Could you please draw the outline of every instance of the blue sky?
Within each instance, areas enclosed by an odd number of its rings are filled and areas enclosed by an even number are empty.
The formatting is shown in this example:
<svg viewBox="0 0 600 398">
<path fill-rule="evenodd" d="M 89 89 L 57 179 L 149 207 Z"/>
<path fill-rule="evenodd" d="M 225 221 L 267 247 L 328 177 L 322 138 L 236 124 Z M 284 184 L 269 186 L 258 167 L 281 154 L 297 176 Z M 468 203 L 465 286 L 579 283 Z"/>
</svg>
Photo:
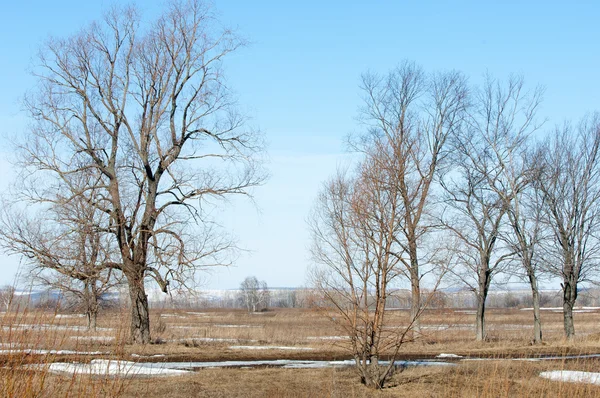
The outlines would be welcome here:
<svg viewBox="0 0 600 398">
<path fill-rule="evenodd" d="M 335 171 L 336 165 L 348 161 L 343 139 L 350 133 L 360 129 L 355 120 L 360 101 L 358 86 L 361 73 L 370 70 L 384 73 L 404 59 L 416 61 L 428 71 L 458 69 L 476 84 L 486 71 L 501 79 L 511 73 L 521 73 L 530 86 L 541 85 L 547 88 L 540 114 L 549 119 L 548 127 L 567 119 L 577 119 L 586 113 L 600 108 L 600 6 L 596 2 L 512 1 L 301 1 L 232 1 L 215 1 L 221 22 L 234 28 L 252 43 L 231 56 L 225 63 L 229 85 L 238 93 L 241 107 L 252 116 L 252 125 L 261 129 L 269 142 L 271 181 L 255 191 L 257 206 L 235 200 L 222 221 L 238 236 L 241 245 L 252 251 L 241 257 L 234 268 L 214 270 L 205 279 L 207 288 L 236 288 L 246 275 L 255 275 L 272 286 L 297 286 L 305 284 L 309 241 L 305 220 L 322 181 Z M 12 1 L 2 6 L 0 24 L 0 189 L 5 189 L 13 175 L 9 160 L 11 150 L 5 137 L 22 133 L 28 122 L 20 110 L 20 98 L 36 82 L 26 72 L 41 42 L 50 35 L 67 36 L 96 18 L 114 2 L 106 1 L 55 1 Z M 11 283 L 18 259 L 0 255 L 0 284 Z M 150 19 L 161 10 L 162 1 L 144 1 L 141 8 Z"/>
</svg>

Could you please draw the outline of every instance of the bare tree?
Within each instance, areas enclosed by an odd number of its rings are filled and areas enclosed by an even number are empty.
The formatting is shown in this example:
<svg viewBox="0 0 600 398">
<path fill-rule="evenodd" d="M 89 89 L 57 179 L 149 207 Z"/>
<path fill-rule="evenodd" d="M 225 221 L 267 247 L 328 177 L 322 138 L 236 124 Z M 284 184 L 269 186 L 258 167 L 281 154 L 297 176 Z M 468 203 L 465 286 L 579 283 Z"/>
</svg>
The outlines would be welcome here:
<svg viewBox="0 0 600 398">
<path fill-rule="evenodd" d="M 247 308 L 248 312 L 257 312 L 264 308 L 268 308 L 269 300 L 270 296 L 268 287 L 265 281 L 260 281 L 255 277 L 246 277 L 240 285 L 240 297 L 242 301 Z"/>
<path fill-rule="evenodd" d="M 228 264 L 234 244 L 208 216 L 208 208 L 230 194 L 249 195 L 248 189 L 262 183 L 265 177 L 258 163 L 262 146 L 259 133 L 244 129 L 246 118 L 236 112 L 234 100 L 223 78 L 222 60 L 244 43 L 235 34 L 219 26 L 209 7 L 200 0 L 172 1 L 157 21 L 143 28 L 136 8 L 115 8 L 101 21 L 66 39 L 52 39 L 41 50 L 36 74 L 39 83 L 35 92 L 27 98 L 26 104 L 34 124 L 19 150 L 24 172 L 22 198 L 35 202 L 56 202 L 58 193 L 67 192 L 84 198 L 109 217 L 104 229 L 112 235 L 121 258 L 104 266 L 122 271 L 128 284 L 131 303 L 131 341 L 147 344 L 150 340 L 148 304 L 144 283 L 147 278 L 154 279 L 165 293 L 169 286 L 183 286 L 192 279 L 194 271 L 206 265 Z M 77 190 L 71 188 L 72 175 L 91 171 L 98 177 L 92 186 Z"/>
<path fill-rule="evenodd" d="M 113 277 L 113 267 L 106 265 L 114 262 L 114 247 L 109 236 L 98 228 L 108 216 L 99 211 L 80 197 L 76 197 L 70 201 L 61 205 L 56 204 L 39 212 L 35 217 L 28 213 L 11 208 L 5 208 L 0 221 L 0 243 L 9 254 L 23 255 L 30 269 L 27 275 L 32 282 L 40 284 L 46 289 L 60 290 L 62 294 L 76 297 L 82 304 L 88 320 L 88 327 L 95 330 L 99 304 L 103 295 L 119 282 Z"/>
<path fill-rule="evenodd" d="M 415 331 L 419 330 L 418 314 L 422 307 L 420 282 L 424 273 L 420 263 L 432 262 L 418 251 L 427 234 L 432 228 L 432 222 L 426 218 L 431 201 L 432 184 L 439 168 L 446 165 L 448 139 L 460 126 L 463 118 L 467 93 L 466 80 L 460 73 L 454 72 L 426 75 L 415 63 L 405 62 L 385 76 L 366 74 L 361 78 L 365 105 L 361 113 L 361 118 L 368 130 L 351 143 L 353 147 L 371 157 L 383 168 L 395 167 L 394 186 L 401 201 L 402 210 L 396 214 L 402 221 L 395 237 L 403 252 L 409 255 L 398 257 L 411 281 L 411 304 L 412 318 L 416 320 Z M 374 150 L 380 156 L 372 156 Z M 383 152 L 380 147 L 388 147 Z"/>
<path fill-rule="evenodd" d="M 533 339 L 535 343 L 542 343 L 542 328 L 540 310 L 541 295 L 539 289 L 539 280 L 544 274 L 544 264 L 541 258 L 541 245 L 545 238 L 546 230 L 542 222 L 543 209 L 544 205 L 538 190 L 534 189 L 534 185 L 539 177 L 540 165 L 539 153 L 534 153 L 525 146 L 507 164 L 505 171 L 506 182 L 510 188 L 507 193 L 514 192 L 512 197 L 503 196 L 506 201 L 507 211 L 507 217 L 511 228 L 503 235 L 503 239 L 520 260 L 521 265 L 520 270 L 515 270 L 513 273 L 527 280 L 531 290 L 532 298 L 534 334 Z"/>
<path fill-rule="evenodd" d="M 446 209 L 441 219 L 444 226 L 453 232 L 458 242 L 458 258 L 468 273 L 456 273 L 475 293 L 477 298 L 476 337 L 478 341 L 485 340 L 485 308 L 487 295 L 494 275 L 499 273 L 515 253 L 514 249 L 508 245 L 499 246 L 505 218 L 510 205 L 521 188 L 522 174 L 516 175 L 511 170 L 507 171 L 516 154 L 531 133 L 539 128 L 535 121 L 535 114 L 540 102 L 541 93 L 539 89 L 526 93 L 522 78 L 513 77 L 505 84 L 488 77 L 482 89 L 477 91 L 469 109 L 469 116 L 464 130 L 455 137 L 453 148 L 455 156 L 453 169 L 442 177 L 441 183 L 446 193 Z"/>
<path fill-rule="evenodd" d="M 400 226 L 395 213 L 399 204 L 399 198 L 395 194 L 371 188 L 369 180 L 353 179 L 341 173 L 328 182 L 319 196 L 310 224 L 314 241 L 312 252 L 315 261 L 320 267 L 315 270 L 314 283 L 319 292 L 324 296 L 326 303 L 334 307 L 336 314 L 334 318 L 350 337 L 352 353 L 362 382 L 371 388 L 381 388 L 393 373 L 393 360 L 410 328 L 390 330 L 384 328 L 386 298 L 389 293 L 390 285 L 399 275 L 395 268 L 400 259 L 391 253 L 397 252 L 394 236 Z M 382 367 L 379 362 L 383 350 L 392 347 L 392 363 Z"/>
<path fill-rule="evenodd" d="M 401 264 L 408 256 L 403 245 L 399 243 L 397 237 L 403 225 L 404 204 L 397 186 L 398 167 L 384 167 L 372 157 L 366 157 L 359 166 L 355 174 L 341 171 L 324 185 L 309 220 L 313 240 L 312 253 L 316 266 L 313 273 L 314 285 L 323 299 L 323 306 L 336 312 L 331 318 L 350 338 L 350 349 L 362 382 L 372 388 L 382 388 L 394 372 L 394 361 L 402 345 L 413 338 L 412 331 L 425 306 L 420 306 L 418 313 L 411 312 L 408 322 L 401 326 L 388 324 L 385 307 L 397 290 L 400 283 L 411 283 L 410 277 Z M 375 156 L 388 156 L 391 150 L 386 146 L 375 147 L 383 153 L 370 152 Z M 439 279 L 430 292 L 434 296 L 438 285 Z M 389 362 L 380 361 L 383 354 L 388 358 Z M 439 271 L 443 264 L 435 264 Z"/>
<path fill-rule="evenodd" d="M 14 286 L 10 285 L 6 285 L 0 288 L 0 305 L 2 306 L 2 310 L 7 312 L 10 311 L 13 302 L 15 297 L 16 290 Z"/>
<path fill-rule="evenodd" d="M 560 278 L 563 296 L 563 314 L 565 337 L 570 338 L 574 337 L 573 308 L 577 299 L 579 282 L 591 280 L 598 268 L 600 257 L 600 245 L 596 232 L 600 226 L 600 115 L 595 114 L 585 118 L 575 127 L 568 124 L 556 129 L 542 150 L 543 168 L 537 186 L 542 196 L 544 213 L 543 221 L 552 229 L 552 239 L 544 247 L 545 262 L 552 273 Z"/>
</svg>

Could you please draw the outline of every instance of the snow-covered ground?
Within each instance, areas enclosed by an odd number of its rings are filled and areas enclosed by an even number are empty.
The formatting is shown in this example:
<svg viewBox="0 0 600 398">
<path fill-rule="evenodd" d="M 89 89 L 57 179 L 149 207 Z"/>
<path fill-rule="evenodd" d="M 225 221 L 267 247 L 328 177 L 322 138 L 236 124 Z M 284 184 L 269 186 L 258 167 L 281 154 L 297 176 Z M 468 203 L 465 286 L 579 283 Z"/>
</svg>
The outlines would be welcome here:
<svg viewBox="0 0 600 398">
<path fill-rule="evenodd" d="M 36 355 L 105 355 L 109 352 L 91 351 L 85 351 L 63 350 L 34 349 L 9 349 L 7 350 L 0 350 L 0 355 L 17 354 L 21 353 L 25 354 Z"/>
<path fill-rule="evenodd" d="M 116 338 L 113 336 L 70 336 L 70 339 L 78 341 L 92 342 L 107 343 L 113 342 Z"/>
<path fill-rule="evenodd" d="M 44 330 L 67 331 L 90 331 L 86 326 L 74 326 L 54 324 L 15 324 L 10 326 L 3 326 L 2 329 L 7 331 L 12 329 L 25 330 Z M 114 328 L 107 328 L 97 327 L 95 331 L 112 331 Z"/>
<path fill-rule="evenodd" d="M 558 381 L 569 382 L 588 383 L 593 384 L 600 385 L 600 373 L 593 372 L 575 371 L 560 370 L 558 371 L 548 371 L 540 373 L 540 377 L 545 378 L 552 380 Z"/>
<path fill-rule="evenodd" d="M 145 365 L 128 361 L 96 359 L 88 363 L 63 363 L 39 364 L 29 365 L 26 367 L 42 370 L 47 370 L 54 373 L 63 373 L 72 374 L 93 375 L 124 376 L 168 376 L 189 374 L 188 370 L 175 369 L 169 368 L 160 364 L 155 364 Z"/>
<path fill-rule="evenodd" d="M 444 358 L 459 359 L 464 357 L 456 354 L 448 353 L 441 353 L 435 358 Z"/>
</svg>

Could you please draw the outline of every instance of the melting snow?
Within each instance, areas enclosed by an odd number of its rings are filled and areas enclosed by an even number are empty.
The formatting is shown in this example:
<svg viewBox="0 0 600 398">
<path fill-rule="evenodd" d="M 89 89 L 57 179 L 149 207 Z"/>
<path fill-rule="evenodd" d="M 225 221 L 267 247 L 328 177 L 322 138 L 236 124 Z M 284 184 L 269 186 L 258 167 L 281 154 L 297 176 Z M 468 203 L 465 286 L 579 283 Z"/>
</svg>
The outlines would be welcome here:
<svg viewBox="0 0 600 398">
<path fill-rule="evenodd" d="M 29 367 L 41 370 L 48 370 L 52 372 L 59 373 L 98 375 L 115 375 L 138 376 L 156 376 L 179 375 L 189 374 L 186 370 L 175 369 L 169 368 L 160 364 L 143 364 L 127 361 L 95 359 L 88 363 L 57 363 L 29 365 Z"/>
<path fill-rule="evenodd" d="M 115 336 L 70 336 L 70 338 L 79 341 L 104 342 L 105 343 L 107 342 L 111 342 L 115 340 Z"/>
<path fill-rule="evenodd" d="M 572 382 L 587 383 L 600 385 L 600 373 L 579 371 L 568 371 L 564 370 L 562 371 L 548 371 L 540 373 L 540 377 L 545 378 L 552 380 L 559 381 Z"/>
<path fill-rule="evenodd" d="M 109 354 L 106 352 L 101 352 L 97 351 L 89 352 L 82 351 L 64 350 L 57 350 L 35 349 L 11 349 L 7 350 L 0 350 L 0 354 L 16 354 L 21 353 L 33 355 L 98 355 Z"/>
<path fill-rule="evenodd" d="M 435 358 L 462 358 L 464 357 L 456 354 L 446 353 L 445 353 L 441 353 Z"/>
<path fill-rule="evenodd" d="M 163 354 L 146 355 L 136 354 L 135 353 L 131 354 L 132 357 L 141 358 L 147 358 L 160 357 L 164 357 L 167 355 Z"/>
<path fill-rule="evenodd" d="M 2 329 L 5 330 L 17 329 L 34 330 L 57 330 L 72 331 L 90 331 L 86 326 L 72 326 L 64 325 L 42 324 L 16 324 L 9 326 L 3 326 Z M 97 327 L 95 331 L 112 331 L 114 328 L 105 328 Z"/>
</svg>

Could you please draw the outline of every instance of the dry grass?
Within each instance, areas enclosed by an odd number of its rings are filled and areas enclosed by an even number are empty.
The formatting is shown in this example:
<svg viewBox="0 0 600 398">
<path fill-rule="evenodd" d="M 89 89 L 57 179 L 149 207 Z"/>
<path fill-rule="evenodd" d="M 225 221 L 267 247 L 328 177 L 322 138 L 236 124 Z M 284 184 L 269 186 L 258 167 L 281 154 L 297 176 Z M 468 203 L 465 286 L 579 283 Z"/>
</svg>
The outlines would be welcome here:
<svg viewBox="0 0 600 398">
<path fill-rule="evenodd" d="M 99 319 L 97 332 L 84 331 L 85 318 L 38 311 L 19 311 L 1 315 L 0 349 L 43 349 L 83 351 L 100 351 L 106 354 L 94 356 L 69 354 L 39 355 L 17 351 L 0 354 L 0 395 L 13 397 L 30 396 L 111 396 L 140 397 L 152 395 L 172 397 L 281 397 L 456 396 L 562 396 L 577 397 L 600 396 L 600 387 L 582 383 L 557 382 L 539 378 L 541 371 L 566 369 L 598 371 L 598 359 L 536 362 L 502 359 L 554 354 L 600 353 L 600 333 L 597 327 L 600 314 L 596 312 L 576 314 L 577 339 L 567 342 L 562 339 L 562 318 L 560 313 L 543 312 L 545 345 L 531 346 L 531 312 L 515 310 L 490 310 L 488 317 L 489 342 L 477 343 L 473 341 L 472 315 L 452 310 L 428 311 L 423 319 L 422 340 L 404 345 L 401 355 L 404 359 L 432 358 L 441 353 L 499 359 L 482 361 L 461 361 L 452 367 L 409 368 L 395 375 L 388 389 L 375 393 L 361 386 L 353 370 L 348 368 L 307 369 L 256 368 L 250 369 L 228 368 L 199 370 L 184 376 L 143 379 L 127 377 L 115 378 L 55 375 L 45 370 L 26 370 L 23 365 L 61 361 L 88 361 L 94 357 L 143 361 L 202 361 L 268 359 L 348 359 L 345 340 L 332 338 L 341 335 L 335 324 L 312 310 L 273 310 L 259 315 L 238 311 L 208 310 L 200 311 L 152 310 L 153 336 L 157 344 L 138 346 L 124 344 L 127 328 L 126 313 L 106 313 Z M 248 350 L 232 349 L 231 345 L 263 345 L 308 348 L 312 350 Z M 392 325 L 402 325 L 409 317 L 404 311 L 391 311 L 388 318 Z"/>
</svg>

